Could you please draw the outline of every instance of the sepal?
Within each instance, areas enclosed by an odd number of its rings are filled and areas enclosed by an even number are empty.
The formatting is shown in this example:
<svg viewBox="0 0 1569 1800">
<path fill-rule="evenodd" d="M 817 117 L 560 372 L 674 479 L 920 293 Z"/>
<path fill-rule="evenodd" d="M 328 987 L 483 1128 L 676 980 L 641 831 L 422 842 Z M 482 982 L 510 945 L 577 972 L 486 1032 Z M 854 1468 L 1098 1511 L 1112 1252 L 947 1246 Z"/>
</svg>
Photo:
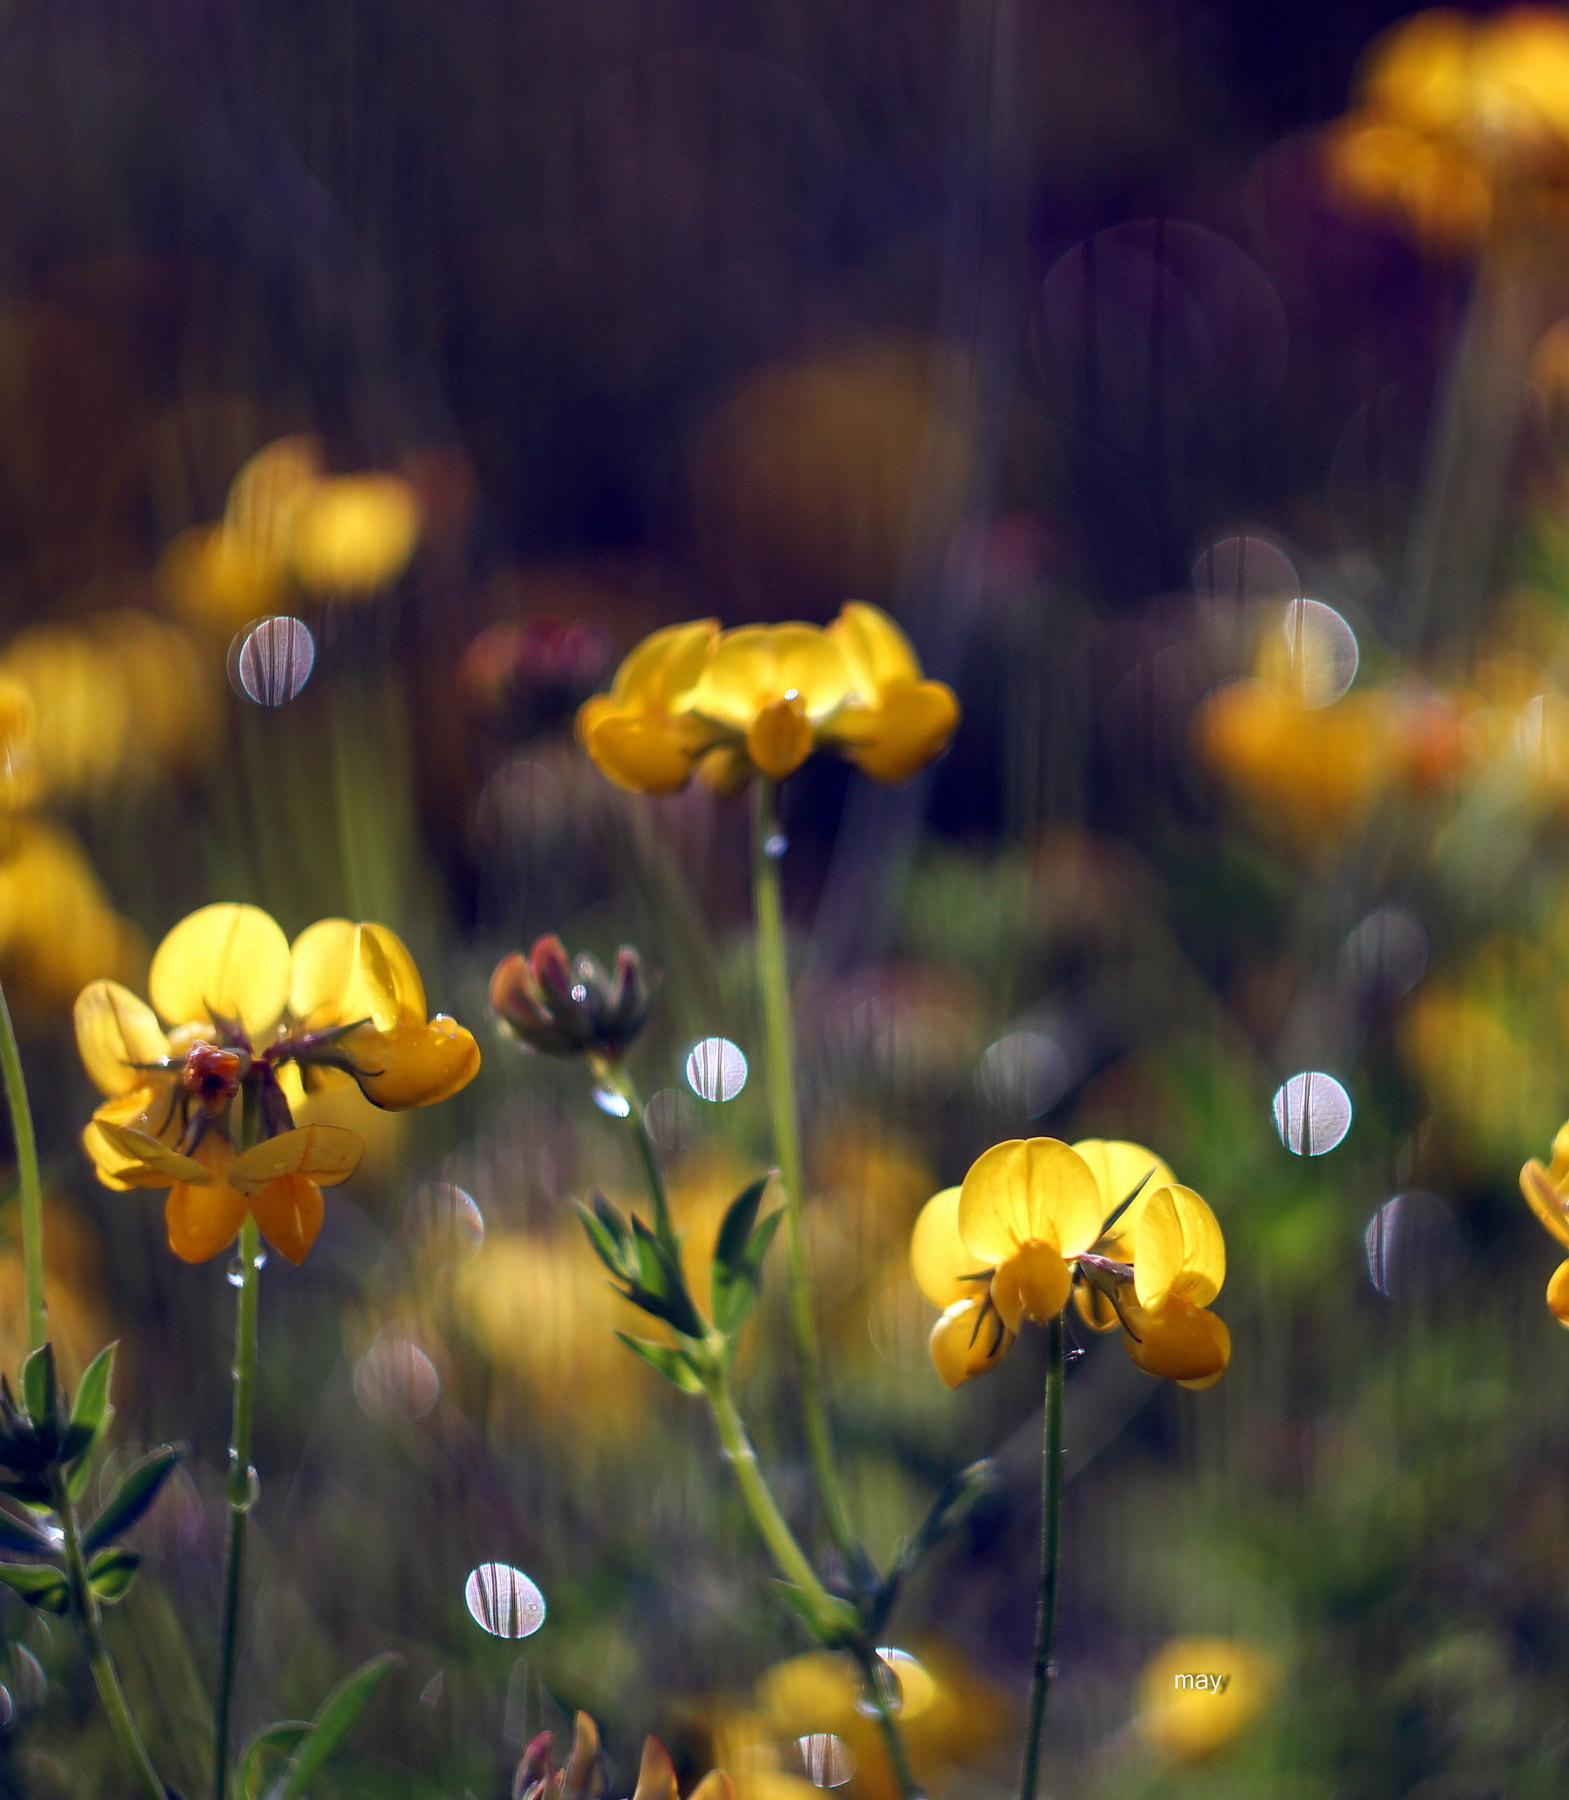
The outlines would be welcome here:
<svg viewBox="0 0 1569 1800">
<path fill-rule="evenodd" d="M 182 1446 L 165 1444 L 135 1462 L 119 1481 L 105 1505 L 84 1531 L 82 1541 L 84 1553 L 91 1554 L 130 1528 L 149 1510 L 180 1459 Z"/>
<path fill-rule="evenodd" d="M 674 1347 L 636 1338 L 617 1331 L 616 1336 L 633 1352 L 685 1394 L 695 1396 L 704 1392 L 703 1383 L 688 1352 Z"/>
</svg>

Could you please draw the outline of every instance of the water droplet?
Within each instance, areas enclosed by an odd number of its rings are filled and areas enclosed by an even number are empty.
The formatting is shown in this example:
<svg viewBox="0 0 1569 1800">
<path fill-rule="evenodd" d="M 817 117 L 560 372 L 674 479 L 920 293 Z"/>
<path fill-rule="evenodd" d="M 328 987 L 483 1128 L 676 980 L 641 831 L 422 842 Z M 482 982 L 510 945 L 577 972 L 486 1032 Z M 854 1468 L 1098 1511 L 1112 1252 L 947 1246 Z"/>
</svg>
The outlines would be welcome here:
<svg viewBox="0 0 1569 1800">
<path fill-rule="evenodd" d="M 784 856 L 788 848 L 788 838 L 782 833 L 776 831 L 767 837 L 763 846 L 764 854 L 771 859 L 778 859 Z"/>
<path fill-rule="evenodd" d="M 883 1646 L 876 1649 L 876 1672 L 885 1703 L 892 1714 L 907 1722 L 928 1709 L 937 1697 L 936 1683 L 921 1663 L 911 1654 L 898 1648 Z M 867 1697 L 863 1696 L 856 1700 L 857 1710 L 868 1716 L 876 1717 L 876 1709 Z"/>
<path fill-rule="evenodd" d="M 588 994 L 587 987 L 581 982 L 573 985 L 570 991 L 571 998 L 576 1002 L 581 1004 L 587 1000 Z"/>
<path fill-rule="evenodd" d="M 992 1107 L 1009 1118 L 1032 1119 L 1042 1115 L 1061 1099 L 1072 1081 L 1072 1069 L 1067 1055 L 1055 1038 L 1039 1030 L 1028 1029 L 1009 1033 L 992 1044 L 979 1058 L 975 1073 L 977 1088 Z"/>
<path fill-rule="evenodd" d="M 834 1788 L 849 1783 L 856 1771 L 856 1758 L 842 1739 L 829 1732 L 814 1732 L 797 1739 L 797 1746 L 801 1767 L 807 1779 L 819 1788 Z"/>
<path fill-rule="evenodd" d="M 494 1636 L 513 1639 L 529 1636 L 543 1625 L 546 1613 L 545 1598 L 532 1580 L 521 1570 L 507 1564 L 491 1562 L 480 1565 L 471 1572 L 465 1584 L 465 1600 L 472 1617 L 485 1631 Z"/>
<path fill-rule="evenodd" d="M 417 1193 L 410 1211 L 410 1224 L 426 1249 L 454 1261 L 467 1261 L 477 1254 L 484 1242 L 485 1224 L 480 1208 L 466 1191 L 452 1183 L 434 1182 L 425 1185 Z"/>
<path fill-rule="evenodd" d="M 243 1260 L 237 1253 L 231 1260 L 226 1270 L 226 1279 L 231 1286 L 238 1289 L 244 1286 L 245 1276 L 245 1269 Z"/>
<path fill-rule="evenodd" d="M 1283 1144 L 1296 1155 L 1318 1156 L 1335 1148 L 1347 1134 L 1352 1120 L 1351 1100 L 1344 1087 L 1333 1077 L 1320 1071 L 1307 1071 L 1294 1075 L 1276 1091 L 1272 1104 L 1275 1124 Z"/>
<path fill-rule="evenodd" d="M 1284 552 L 1270 540 L 1253 534 L 1239 534 L 1215 542 L 1200 555 L 1192 569 L 1193 588 L 1199 599 L 1240 602 L 1288 599 L 1300 595 L 1300 582 L 1296 569 Z"/>
<path fill-rule="evenodd" d="M 1451 1209 L 1437 1196 L 1419 1190 L 1399 1194 L 1379 1208 L 1367 1225 L 1364 1236 L 1369 1277 L 1377 1290 L 1392 1300 L 1416 1299 L 1439 1290 L 1452 1273 L 1456 1254 L 1456 1227 Z"/>
<path fill-rule="evenodd" d="M 313 668 L 315 648 L 310 629 L 299 619 L 285 615 L 262 620 L 236 641 L 237 649 L 231 648 L 231 679 L 240 693 L 261 706 L 278 707 L 295 698 L 305 687 Z"/>
<path fill-rule="evenodd" d="M 265 1248 L 259 1248 L 253 1259 L 253 1266 L 258 1273 L 265 1268 L 268 1257 L 268 1253 Z"/>
<path fill-rule="evenodd" d="M 630 1105 L 626 1097 L 612 1088 L 601 1084 L 594 1087 L 592 1091 L 592 1097 L 601 1110 L 613 1117 L 620 1118 L 629 1117 Z"/>
<path fill-rule="evenodd" d="M 701 1110 L 690 1093 L 671 1086 L 656 1092 L 646 1104 L 644 1115 L 647 1128 L 660 1148 L 670 1154 L 678 1154 L 690 1147 L 699 1137 L 701 1125 Z"/>
<path fill-rule="evenodd" d="M 685 1071 L 687 1081 L 699 1098 L 712 1102 L 727 1102 L 739 1095 L 746 1083 L 748 1072 L 747 1058 L 736 1044 L 722 1037 L 710 1037 L 701 1041 L 692 1048 L 686 1060 Z"/>
<path fill-rule="evenodd" d="M 254 1506 L 260 1494 L 259 1474 L 253 1465 L 242 1469 L 238 1458 L 231 1449 L 228 1475 L 226 1483 L 226 1500 L 231 1509 L 246 1512 Z"/>
<path fill-rule="evenodd" d="M 1315 710 L 1329 705 L 1344 695 L 1355 678 L 1359 662 L 1359 648 L 1353 629 L 1336 609 L 1306 597 L 1292 600 L 1285 609 L 1282 624 L 1290 660 L 1290 677 L 1293 693 L 1303 707 Z"/>
<path fill-rule="evenodd" d="M 367 1416 L 379 1422 L 419 1419 L 428 1414 L 436 1405 L 441 1389 L 440 1377 L 429 1357 L 418 1345 L 405 1337 L 384 1333 L 375 1338 L 354 1368 L 353 1385 L 357 1400 Z"/>
</svg>

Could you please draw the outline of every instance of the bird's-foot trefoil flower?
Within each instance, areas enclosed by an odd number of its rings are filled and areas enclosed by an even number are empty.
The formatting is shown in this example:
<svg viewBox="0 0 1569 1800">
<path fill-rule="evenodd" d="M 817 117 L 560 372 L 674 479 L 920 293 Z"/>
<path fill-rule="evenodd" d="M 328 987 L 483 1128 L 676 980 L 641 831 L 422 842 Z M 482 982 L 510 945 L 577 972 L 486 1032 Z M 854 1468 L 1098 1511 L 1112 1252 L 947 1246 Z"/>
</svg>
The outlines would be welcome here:
<svg viewBox="0 0 1569 1800">
<path fill-rule="evenodd" d="M 271 916 L 253 906 L 219 903 L 191 914 L 166 936 L 152 960 L 148 1004 L 114 981 L 94 981 L 76 999 L 75 1028 L 81 1061 L 105 1097 L 82 1136 L 100 1182 L 113 1189 L 167 1188 L 166 1220 L 171 1248 L 187 1262 L 205 1261 L 232 1243 L 249 1214 L 275 1249 L 291 1261 L 301 1262 L 320 1230 L 324 1187 L 349 1178 L 364 1148 L 356 1132 L 324 1124 L 295 1128 L 291 1103 L 321 1085 L 353 1079 L 374 1104 L 393 1109 L 436 1102 L 461 1088 L 476 1072 L 480 1055 L 471 1035 L 449 1018 L 427 1019 L 419 973 L 401 942 L 385 927 L 328 919 L 310 927 L 291 945 Z"/>
<path fill-rule="evenodd" d="M 1569 1122 L 1555 1135 L 1551 1163 L 1546 1167 L 1536 1158 L 1529 1159 L 1521 1170 L 1520 1183 L 1522 1194 L 1540 1222 L 1561 1247 L 1569 1252 Z M 1569 1329 L 1569 1256 L 1565 1257 L 1549 1279 L 1546 1291 L 1546 1305 L 1560 1323 Z"/>
<path fill-rule="evenodd" d="M 934 1195 L 916 1222 L 911 1251 L 913 1274 L 923 1294 L 944 1310 L 931 1335 L 931 1353 L 940 1378 L 951 1388 L 992 1368 L 1011 1346 L 1025 1320 L 1044 1325 L 1060 1315 L 1072 1293 L 1084 1321 L 1097 1329 L 1122 1328 L 1124 1347 L 1138 1367 L 1194 1388 L 1218 1381 L 1230 1358 L 1229 1333 L 1208 1307 L 1224 1281 L 1225 1251 L 1219 1224 L 1201 1196 L 1174 1181 L 1161 1160 L 1138 1145 L 1090 1140 L 1073 1147 L 1049 1137 L 1002 1143 L 981 1154 L 960 1186 Z"/>
<path fill-rule="evenodd" d="M 652 997 L 637 950 L 621 945 L 609 974 L 589 952 L 570 957 L 557 935 L 539 937 L 527 955 L 513 951 L 498 964 L 490 980 L 490 1003 L 505 1031 L 537 1051 L 560 1056 L 588 1055 L 617 1062 L 646 1022 Z"/>
</svg>

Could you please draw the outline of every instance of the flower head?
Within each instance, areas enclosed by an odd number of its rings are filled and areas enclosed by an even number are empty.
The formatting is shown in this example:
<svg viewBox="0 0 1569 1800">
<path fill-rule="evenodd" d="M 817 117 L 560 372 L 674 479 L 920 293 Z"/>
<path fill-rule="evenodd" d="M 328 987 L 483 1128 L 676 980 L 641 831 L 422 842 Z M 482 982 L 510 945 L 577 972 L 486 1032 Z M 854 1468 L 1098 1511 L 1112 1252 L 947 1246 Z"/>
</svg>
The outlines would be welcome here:
<svg viewBox="0 0 1569 1800">
<path fill-rule="evenodd" d="M 578 713 L 578 736 L 594 761 L 611 780 L 636 791 L 666 793 L 681 788 L 695 771 L 720 792 L 736 792 L 756 775 L 782 781 L 818 749 L 836 750 L 880 782 L 904 781 L 946 748 L 960 713 L 951 689 L 924 678 L 910 642 L 890 617 L 866 603 L 850 602 L 827 629 L 804 623 L 745 626 L 721 633 L 712 619 L 658 631 L 631 653 L 616 674 L 611 693 L 588 701 Z"/>
<path fill-rule="evenodd" d="M 1187 1763 L 1204 1760 L 1247 1729 L 1266 1708 L 1280 1682 L 1280 1668 L 1274 1657 L 1257 1644 L 1227 1638 L 1192 1636 L 1170 1640 L 1146 1663 L 1139 1680 L 1138 1730 L 1150 1748 L 1168 1760 Z"/>
<path fill-rule="evenodd" d="M 607 1791 L 598 1730 L 591 1717 L 580 1711 L 575 1718 L 572 1748 L 565 1767 L 557 1771 L 553 1762 L 551 1733 L 543 1732 L 528 1745 L 514 1777 L 512 1792 L 521 1800 L 600 1800 Z M 644 1742 L 637 1783 L 631 1800 L 678 1800 L 679 1791 L 671 1758 L 660 1740 L 649 1736 Z M 692 1791 L 692 1800 L 734 1800 L 735 1789 L 724 1771 L 713 1770 Z"/>
<path fill-rule="evenodd" d="M 1090 1140 L 1076 1146 L 1042 1138 L 1005 1142 L 981 1154 L 961 1185 L 933 1196 L 917 1220 L 912 1241 L 912 1268 L 918 1287 L 943 1313 L 932 1332 L 931 1351 L 940 1376 L 950 1388 L 992 1367 L 1010 1347 L 1025 1320 L 1044 1324 L 1062 1311 L 1072 1293 L 1086 1322 L 1101 1330 L 1120 1324 L 1127 1353 L 1144 1370 L 1198 1388 L 1218 1380 L 1229 1359 L 1229 1333 L 1208 1308 L 1225 1279 L 1225 1243 L 1214 1215 L 1199 1195 L 1172 1180 L 1163 1162 L 1138 1145 Z"/>
<path fill-rule="evenodd" d="M 553 1055 L 593 1054 L 617 1061 L 646 1022 L 651 1000 L 640 957 L 632 946 L 621 946 L 609 976 L 594 956 L 585 952 L 570 958 L 559 938 L 552 934 L 539 938 L 527 955 L 513 951 L 497 965 L 490 982 L 490 1002 L 505 1030 L 536 1050 Z"/>
<path fill-rule="evenodd" d="M 1546 1168 L 1535 1158 L 1529 1159 L 1520 1172 L 1520 1183 L 1522 1194 L 1541 1224 L 1564 1250 L 1569 1250 L 1569 1122 L 1554 1137 L 1552 1161 Z M 1546 1300 L 1549 1309 L 1562 1325 L 1569 1329 L 1569 1257 L 1553 1273 L 1547 1285 Z"/>
<path fill-rule="evenodd" d="M 105 1097 L 82 1136 L 100 1182 L 113 1189 L 167 1188 L 166 1218 L 171 1248 L 187 1262 L 205 1261 L 231 1243 L 248 1213 L 280 1254 L 301 1261 L 320 1230 L 323 1186 L 345 1181 L 358 1164 L 364 1142 L 352 1131 L 326 1124 L 295 1129 L 291 1106 L 309 1086 L 352 1079 L 375 1104 L 391 1108 L 430 1103 L 463 1087 L 479 1066 L 473 1037 L 448 1018 L 427 1019 L 419 975 L 401 942 L 384 927 L 323 920 L 290 944 L 272 917 L 253 906 L 222 904 L 201 908 L 170 931 L 155 953 L 149 977 L 150 1005 L 113 980 L 92 981 L 78 996 L 74 1013 L 78 1050 L 88 1073 Z"/>
</svg>

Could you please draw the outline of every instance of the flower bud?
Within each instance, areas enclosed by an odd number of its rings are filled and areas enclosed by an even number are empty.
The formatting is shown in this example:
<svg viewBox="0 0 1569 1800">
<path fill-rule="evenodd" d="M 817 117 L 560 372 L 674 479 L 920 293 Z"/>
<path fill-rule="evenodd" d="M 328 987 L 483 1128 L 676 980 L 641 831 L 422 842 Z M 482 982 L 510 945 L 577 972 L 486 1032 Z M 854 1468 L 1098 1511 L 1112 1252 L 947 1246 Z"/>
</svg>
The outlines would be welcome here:
<svg viewBox="0 0 1569 1800">
<path fill-rule="evenodd" d="M 619 949 L 611 977 L 588 952 L 570 958 L 558 937 L 550 934 L 537 940 L 527 957 L 517 951 L 504 958 L 493 973 L 490 988 L 491 1006 L 507 1031 L 539 1052 L 563 1056 L 589 1054 L 618 1061 L 646 1020 L 651 1002 L 648 985 L 637 950 L 625 945 Z"/>
</svg>

